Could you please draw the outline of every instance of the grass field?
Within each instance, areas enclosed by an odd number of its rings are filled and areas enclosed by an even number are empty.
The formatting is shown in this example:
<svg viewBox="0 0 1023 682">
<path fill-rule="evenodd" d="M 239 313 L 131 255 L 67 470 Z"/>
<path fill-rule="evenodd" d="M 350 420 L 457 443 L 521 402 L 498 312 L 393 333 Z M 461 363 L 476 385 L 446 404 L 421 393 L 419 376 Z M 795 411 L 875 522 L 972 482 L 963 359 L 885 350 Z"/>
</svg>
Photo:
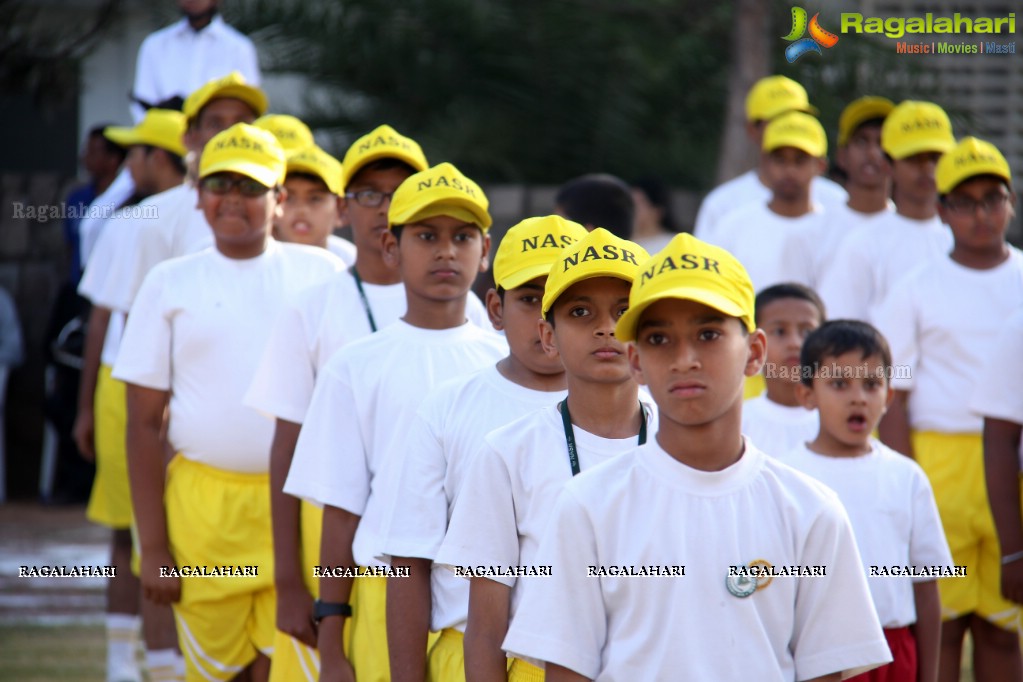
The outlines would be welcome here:
<svg viewBox="0 0 1023 682">
<path fill-rule="evenodd" d="M 105 682 L 105 635 L 102 625 L 48 626 L 44 625 L 0 626 L 0 679 L 21 682 Z"/>
</svg>

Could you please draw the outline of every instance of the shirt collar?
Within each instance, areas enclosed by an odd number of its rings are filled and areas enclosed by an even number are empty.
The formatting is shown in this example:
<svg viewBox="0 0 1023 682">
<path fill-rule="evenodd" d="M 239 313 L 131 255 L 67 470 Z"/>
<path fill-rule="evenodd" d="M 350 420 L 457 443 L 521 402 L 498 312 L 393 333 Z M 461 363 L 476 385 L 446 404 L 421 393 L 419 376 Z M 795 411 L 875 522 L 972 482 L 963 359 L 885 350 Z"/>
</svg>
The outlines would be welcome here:
<svg viewBox="0 0 1023 682">
<path fill-rule="evenodd" d="M 219 35 L 223 30 L 225 23 L 222 16 L 218 13 L 212 19 L 209 25 L 200 31 L 197 35 Z M 189 24 L 187 18 L 183 17 L 174 24 L 175 29 L 175 33 L 183 35 L 196 35 L 196 33 Z"/>
</svg>

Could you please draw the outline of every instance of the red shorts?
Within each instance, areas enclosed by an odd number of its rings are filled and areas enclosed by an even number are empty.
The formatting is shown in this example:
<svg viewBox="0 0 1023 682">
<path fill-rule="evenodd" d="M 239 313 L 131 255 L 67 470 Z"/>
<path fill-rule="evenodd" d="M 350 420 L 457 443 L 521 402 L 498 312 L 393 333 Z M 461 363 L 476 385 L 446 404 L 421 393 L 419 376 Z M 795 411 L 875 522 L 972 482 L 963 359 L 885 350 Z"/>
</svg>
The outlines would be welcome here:
<svg viewBox="0 0 1023 682">
<path fill-rule="evenodd" d="M 894 660 L 888 664 L 865 673 L 850 678 L 845 682 L 917 682 L 917 650 L 915 638 L 909 626 L 883 630 Z"/>
</svg>

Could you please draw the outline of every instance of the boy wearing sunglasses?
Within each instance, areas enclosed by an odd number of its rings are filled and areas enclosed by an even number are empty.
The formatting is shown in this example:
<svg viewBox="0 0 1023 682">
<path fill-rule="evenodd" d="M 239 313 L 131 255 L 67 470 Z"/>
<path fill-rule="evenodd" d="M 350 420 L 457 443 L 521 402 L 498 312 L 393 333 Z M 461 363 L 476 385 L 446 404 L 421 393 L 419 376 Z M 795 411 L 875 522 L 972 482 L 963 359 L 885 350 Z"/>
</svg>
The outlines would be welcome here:
<svg viewBox="0 0 1023 682">
<path fill-rule="evenodd" d="M 160 264 L 146 276 L 130 315 L 113 375 L 127 383 L 129 472 L 142 554 L 141 580 L 145 597 L 158 603 L 172 603 L 186 666 L 186 679 L 230 680 L 248 668 L 253 680 L 267 680 L 274 629 L 274 587 L 268 487 L 269 448 L 273 426 L 241 403 L 273 321 L 289 295 L 327 279 L 341 267 L 340 261 L 323 249 L 275 242 L 269 234 L 286 192 L 281 186 L 285 170 L 284 152 L 271 134 L 240 122 L 212 138 L 206 146 L 199 165 L 198 204 L 213 232 L 214 248 Z M 164 465 L 164 442 L 177 453 L 169 465 Z"/>
</svg>

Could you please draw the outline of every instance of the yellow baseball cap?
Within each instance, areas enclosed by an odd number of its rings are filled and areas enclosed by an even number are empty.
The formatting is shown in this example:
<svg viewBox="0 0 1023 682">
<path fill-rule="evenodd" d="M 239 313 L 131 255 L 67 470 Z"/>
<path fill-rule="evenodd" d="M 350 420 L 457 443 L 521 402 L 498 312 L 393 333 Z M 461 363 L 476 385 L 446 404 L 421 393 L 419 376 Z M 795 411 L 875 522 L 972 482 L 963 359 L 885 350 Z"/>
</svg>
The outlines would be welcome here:
<svg viewBox="0 0 1023 682">
<path fill-rule="evenodd" d="M 864 96 L 853 101 L 845 107 L 839 117 L 838 130 L 838 143 L 840 147 L 847 144 L 850 138 L 860 125 L 867 121 L 886 118 L 889 113 L 895 108 L 895 104 L 887 98 L 872 96 Z"/>
<path fill-rule="evenodd" d="M 998 149 L 992 143 L 970 136 L 960 140 L 958 144 L 939 159 L 936 168 L 936 182 L 939 194 L 946 195 L 964 181 L 980 175 L 993 175 L 1005 180 L 1011 188 L 1012 181 L 1010 168 L 1008 162 Z"/>
<path fill-rule="evenodd" d="M 542 314 L 546 315 L 558 298 L 570 287 L 577 282 L 596 277 L 615 277 L 631 283 L 639 276 L 640 266 L 650 255 L 638 244 L 618 237 L 604 228 L 596 228 L 570 247 L 563 250 L 550 268 L 542 302 Z"/>
<path fill-rule="evenodd" d="M 815 117 L 805 113 L 794 111 L 790 111 L 771 120 L 764 129 L 762 148 L 766 153 L 782 147 L 793 147 L 801 150 L 814 157 L 824 157 L 827 152 L 827 138 L 823 127 Z"/>
<path fill-rule="evenodd" d="M 341 194 L 341 185 L 342 167 L 341 163 L 316 145 L 311 145 L 301 149 L 286 152 L 286 172 L 289 174 L 293 172 L 301 172 L 310 174 L 322 179 L 330 192 L 336 194 Z"/>
<path fill-rule="evenodd" d="M 452 164 L 446 162 L 412 175 L 400 184 L 392 196 L 388 214 L 389 228 L 443 215 L 451 216 L 476 225 L 486 232 L 493 220 L 488 212 L 489 202 L 482 189 L 473 181 L 464 175 Z"/>
<path fill-rule="evenodd" d="M 548 274 L 554 262 L 565 249 L 589 235 L 587 230 L 581 225 L 556 215 L 549 216 L 528 218 L 510 228 L 501 240 L 493 262 L 493 274 L 496 285 L 505 290 L 510 290 L 520 286 L 533 279 Z"/>
<path fill-rule="evenodd" d="M 353 178 L 363 166 L 382 158 L 392 158 L 405 162 L 417 171 L 424 171 L 430 166 L 419 144 L 413 140 L 400 134 L 390 126 L 385 124 L 356 140 L 348 149 L 342 161 L 344 172 L 341 185 L 345 190 Z"/>
<path fill-rule="evenodd" d="M 769 120 L 788 111 L 801 111 L 817 115 L 819 111 L 809 103 L 808 96 L 804 87 L 795 81 L 784 76 L 777 75 L 763 78 L 756 82 L 748 94 L 746 100 L 746 113 L 748 121 L 763 120 Z"/>
<path fill-rule="evenodd" d="M 955 146 L 955 142 L 950 121 L 945 111 L 940 107 L 930 102 L 906 100 L 895 107 L 886 118 L 882 127 L 881 138 L 882 149 L 893 159 L 901 159 L 924 152 L 936 152 L 945 153 Z"/>
<path fill-rule="evenodd" d="M 233 71 L 226 76 L 209 81 L 189 95 L 184 102 L 183 109 L 186 119 L 190 121 L 196 117 L 202 109 L 213 99 L 232 98 L 240 100 L 252 108 L 257 116 L 261 116 L 267 111 L 268 101 L 264 92 L 256 86 L 250 85 L 238 71 Z"/>
<path fill-rule="evenodd" d="M 222 172 L 235 172 L 249 177 L 268 187 L 276 186 L 283 181 L 286 167 L 285 154 L 276 138 L 269 132 L 244 123 L 238 123 L 214 136 L 203 149 L 199 166 L 199 178 Z"/>
<path fill-rule="evenodd" d="M 186 118 L 181 112 L 170 110 L 152 108 L 147 110 L 142 120 L 135 127 L 117 127 L 111 126 L 104 129 L 103 133 L 105 137 L 119 146 L 148 145 L 160 148 L 182 157 L 187 153 L 182 139 L 186 128 Z"/>
<path fill-rule="evenodd" d="M 745 268 L 732 254 L 721 248 L 702 241 L 685 232 L 672 239 L 664 249 L 643 264 L 630 292 L 629 308 L 616 325 L 616 337 L 623 341 L 635 341 L 639 320 L 643 311 L 655 302 L 666 299 L 679 299 L 696 301 L 742 321 L 750 332 L 755 331 L 754 312 L 755 296 L 753 286 Z"/>
<path fill-rule="evenodd" d="M 273 134 L 277 139 L 286 152 L 304 148 L 315 144 L 312 132 L 306 124 L 296 117 L 284 114 L 266 114 L 257 119 L 251 124 Z"/>
</svg>

